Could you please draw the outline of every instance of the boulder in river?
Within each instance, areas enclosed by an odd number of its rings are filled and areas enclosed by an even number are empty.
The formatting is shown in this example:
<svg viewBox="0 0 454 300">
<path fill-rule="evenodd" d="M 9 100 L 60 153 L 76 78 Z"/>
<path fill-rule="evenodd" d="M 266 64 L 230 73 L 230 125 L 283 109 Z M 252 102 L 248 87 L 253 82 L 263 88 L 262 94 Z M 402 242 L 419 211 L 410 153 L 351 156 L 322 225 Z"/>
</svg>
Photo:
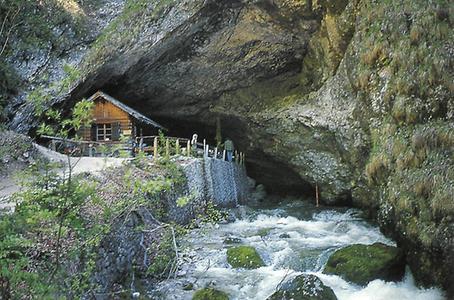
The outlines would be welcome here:
<svg viewBox="0 0 454 300">
<path fill-rule="evenodd" d="M 195 292 L 192 298 L 192 300 L 229 300 L 229 299 L 228 295 L 224 292 L 213 288 L 202 288 L 204 289 L 200 289 Z"/>
<path fill-rule="evenodd" d="M 227 260 L 230 265 L 235 268 L 242 268 L 253 269 L 261 267 L 265 265 L 262 259 L 254 247 L 248 246 L 238 246 L 236 247 L 232 247 L 227 250 Z"/>
<path fill-rule="evenodd" d="M 298 300 L 336 300 L 337 298 L 331 288 L 323 284 L 323 283 L 317 276 L 309 274 L 303 274 L 299 275 L 293 279 L 286 282 L 281 286 L 279 287 L 277 291 L 270 296 L 267 300 L 291 300 L 289 299 Z"/>
<path fill-rule="evenodd" d="M 402 279 L 405 271 L 405 260 L 402 250 L 396 247 L 386 245 L 382 243 L 375 243 L 371 245 L 363 245 L 359 244 L 348 246 L 339 250 L 332 254 L 327 263 L 323 272 L 327 274 L 336 274 L 351 282 L 364 286 L 369 282 L 376 279 L 380 279 L 388 281 L 397 281 Z"/>
<path fill-rule="evenodd" d="M 240 244 L 242 242 L 241 238 L 235 237 L 230 236 L 225 239 L 224 239 L 223 243 L 226 244 Z"/>
</svg>

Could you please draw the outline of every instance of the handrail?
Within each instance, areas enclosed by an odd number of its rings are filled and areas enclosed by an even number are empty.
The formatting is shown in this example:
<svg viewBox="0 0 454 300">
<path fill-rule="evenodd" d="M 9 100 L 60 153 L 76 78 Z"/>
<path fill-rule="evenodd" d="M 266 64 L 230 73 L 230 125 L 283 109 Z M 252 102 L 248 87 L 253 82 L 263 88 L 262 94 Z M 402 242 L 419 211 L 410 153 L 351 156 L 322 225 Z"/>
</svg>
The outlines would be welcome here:
<svg viewBox="0 0 454 300">
<path fill-rule="evenodd" d="M 165 156 L 169 157 L 171 152 L 170 145 L 170 141 L 175 141 L 175 147 L 173 152 L 177 155 L 182 154 L 189 156 L 197 155 L 203 153 L 203 157 L 226 160 L 226 150 L 222 150 L 207 144 L 205 138 L 202 143 L 199 142 L 195 144 L 195 149 L 193 148 L 194 144 L 191 143 L 191 139 L 178 137 L 169 137 L 165 136 L 165 144 L 164 148 Z M 92 151 L 93 145 L 100 145 L 127 144 L 120 141 L 91 141 L 77 140 L 53 136 L 41 135 L 42 138 L 50 139 L 52 142 L 52 150 L 56 151 L 55 141 L 59 141 L 73 143 L 75 144 L 88 145 L 89 155 L 92 156 Z M 159 139 L 163 138 L 162 136 L 154 135 L 152 136 L 142 136 L 136 137 L 134 142 L 130 149 L 135 153 L 138 151 L 145 151 L 144 140 L 152 140 L 152 146 L 147 146 L 146 149 L 153 152 L 153 157 L 159 157 Z M 237 164 L 244 165 L 245 163 L 245 154 L 242 152 L 234 151 L 232 157 Z M 185 142 L 187 147 L 180 147 L 180 141 L 184 145 Z M 180 149 L 182 153 L 179 153 Z"/>
<path fill-rule="evenodd" d="M 181 154 L 177 152 L 183 149 L 185 156 L 191 156 L 193 151 L 197 151 L 198 154 L 203 153 L 203 157 L 210 157 L 216 159 L 223 158 L 221 159 L 226 160 L 226 150 L 222 150 L 207 144 L 205 139 L 203 139 L 203 143 L 199 142 L 195 144 L 196 146 L 194 150 L 193 145 L 195 145 L 191 143 L 191 139 L 179 137 L 174 137 L 153 135 L 151 136 L 140 136 L 136 137 L 136 143 L 140 151 L 144 151 L 145 147 L 143 145 L 145 140 L 150 140 L 150 143 L 145 143 L 151 146 L 146 147 L 148 150 L 153 151 L 153 156 L 155 157 L 159 156 L 159 140 L 163 138 L 165 139 L 165 155 L 170 157 L 170 141 L 175 141 L 175 154 Z M 232 155 L 235 162 L 241 165 L 245 165 L 245 154 L 242 152 L 235 151 L 233 155 Z M 180 142 L 186 143 L 186 147 L 180 147 Z"/>
</svg>

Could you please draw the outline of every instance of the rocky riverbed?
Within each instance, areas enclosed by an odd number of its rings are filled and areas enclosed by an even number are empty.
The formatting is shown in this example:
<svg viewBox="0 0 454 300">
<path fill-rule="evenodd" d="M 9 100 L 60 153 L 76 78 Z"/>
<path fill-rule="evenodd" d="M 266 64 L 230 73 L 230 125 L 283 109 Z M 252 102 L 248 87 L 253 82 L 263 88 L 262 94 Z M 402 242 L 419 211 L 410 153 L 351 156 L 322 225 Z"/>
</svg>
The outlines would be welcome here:
<svg viewBox="0 0 454 300">
<path fill-rule="evenodd" d="M 363 219 L 360 211 L 345 208 L 341 209 L 317 208 L 307 202 L 291 200 L 282 202 L 277 206 L 253 208 L 242 206 L 231 211 L 238 219 L 232 223 L 208 224 L 192 231 L 180 240 L 181 249 L 180 268 L 176 279 L 170 279 L 162 282 L 149 293 L 158 299 L 176 300 L 181 299 L 192 299 L 195 290 L 207 287 L 225 292 L 231 300 L 263 300 L 271 296 L 282 284 L 301 274 L 309 274 L 317 276 L 327 287 L 333 290 L 337 298 L 341 300 L 377 299 L 440 300 L 444 299 L 443 293 L 437 288 L 425 289 L 416 287 L 411 272 L 407 269 L 405 277 L 394 282 L 375 279 L 366 282 L 363 286 L 352 283 L 340 276 L 325 274 L 324 269 L 329 258 L 336 250 L 354 244 L 369 245 L 378 242 L 394 247 L 395 242 L 383 236 L 376 226 Z M 227 258 L 227 250 L 241 245 L 254 247 L 265 265 L 245 268 L 232 267 Z M 364 256 L 374 255 L 369 253 Z"/>
</svg>

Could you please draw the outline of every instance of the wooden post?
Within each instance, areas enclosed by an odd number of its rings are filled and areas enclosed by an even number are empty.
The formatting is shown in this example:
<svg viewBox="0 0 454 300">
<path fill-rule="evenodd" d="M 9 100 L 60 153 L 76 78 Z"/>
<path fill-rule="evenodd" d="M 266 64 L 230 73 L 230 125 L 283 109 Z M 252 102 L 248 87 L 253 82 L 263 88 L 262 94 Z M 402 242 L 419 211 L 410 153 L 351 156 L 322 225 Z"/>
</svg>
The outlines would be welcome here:
<svg viewBox="0 0 454 300">
<path fill-rule="evenodd" d="M 222 159 L 225 161 L 226 159 L 226 151 L 224 148 L 223 153 Z"/>
<path fill-rule="evenodd" d="M 52 151 L 56 151 L 56 145 L 55 140 L 52 140 L 51 143 L 51 147 Z"/>
<path fill-rule="evenodd" d="M 139 143 L 139 147 L 140 151 L 143 151 L 143 137 L 141 137 Z"/>
<path fill-rule="evenodd" d="M 153 158 L 156 159 L 157 159 L 158 155 L 158 137 L 154 137 L 153 152 Z"/>
<path fill-rule="evenodd" d="M 319 196 L 318 185 L 316 182 L 316 207 L 319 207 Z"/>
<path fill-rule="evenodd" d="M 235 163 L 239 164 L 237 163 L 239 163 L 238 157 L 238 153 L 235 149 L 234 156 L 235 154 Z"/>
<path fill-rule="evenodd" d="M 175 148 L 175 154 L 178 155 L 179 155 L 180 149 L 179 140 L 177 137 Z"/>
<path fill-rule="evenodd" d="M 191 144 L 189 139 L 187 142 L 187 155 L 188 157 L 191 156 Z"/>
<path fill-rule="evenodd" d="M 217 159 L 218 148 L 216 147 L 215 146 L 214 153 L 214 159 Z"/>
<path fill-rule="evenodd" d="M 168 138 L 166 138 L 165 151 L 165 153 L 167 160 L 170 156 L 170 142 Z"/>
<path fill-rule="evenodd" d="M 205 152 L 205 157 L 207 157 L 208 159 L 209 155 L 209 145 L 206 145 Z"/>
<path fill-rule="evenodd" d="M 89 151 L 89 157 L 92 157 L 93 156 L 92 149 L 92 144 L 89 144 L 88 153 Z"/>
</svg>

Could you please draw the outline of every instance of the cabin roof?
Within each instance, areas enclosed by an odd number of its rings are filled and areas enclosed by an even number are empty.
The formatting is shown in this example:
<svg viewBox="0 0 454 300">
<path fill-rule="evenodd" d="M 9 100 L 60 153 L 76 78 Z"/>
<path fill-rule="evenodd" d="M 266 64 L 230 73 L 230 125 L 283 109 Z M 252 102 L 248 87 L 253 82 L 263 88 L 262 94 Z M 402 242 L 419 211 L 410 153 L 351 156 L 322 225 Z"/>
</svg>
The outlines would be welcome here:
<svg viewBox="0 0 454 300">
<path fill-rule="evenodd" d="M 165 129 L 163 126 L 147 117 L 130 107 L 109 95 L 101 91 L 98 91 L 89 98 L 88 97 L 88 101 L 93 101 L 99 98 L 102 98 L 108 101 L 114 105 L 118 107 L 132 116 L 139 121 L 140 121 L 161 129 Z"/>
</svg>

